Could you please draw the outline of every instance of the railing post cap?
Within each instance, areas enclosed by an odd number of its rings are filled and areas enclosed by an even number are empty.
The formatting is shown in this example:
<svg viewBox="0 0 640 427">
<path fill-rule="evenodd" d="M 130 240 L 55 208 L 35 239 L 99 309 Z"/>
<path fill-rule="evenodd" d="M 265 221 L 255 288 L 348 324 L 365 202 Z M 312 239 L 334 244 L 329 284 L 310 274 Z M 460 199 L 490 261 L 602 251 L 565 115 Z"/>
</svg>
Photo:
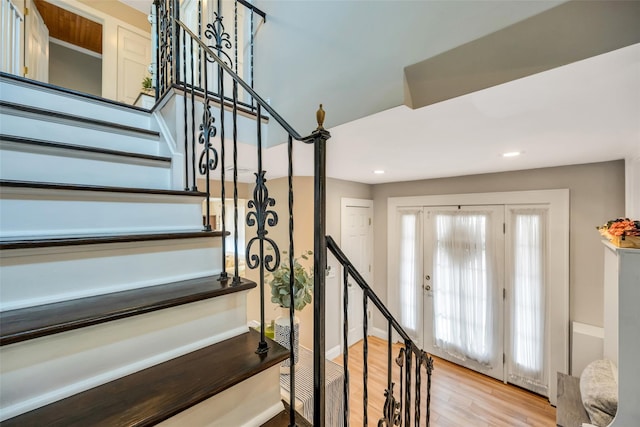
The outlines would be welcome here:
<svg viewBox="0 0 640 427">
<path fill-rule="evenodd" d="M 324 129 L 323 125 L 325 118 L 325 111 L 323 110 L 323 106 L 321 103 L 316 113 L 317 122 L 318 124 L 318 128 L 316 129 L 320 130 Z"/>
</svg>

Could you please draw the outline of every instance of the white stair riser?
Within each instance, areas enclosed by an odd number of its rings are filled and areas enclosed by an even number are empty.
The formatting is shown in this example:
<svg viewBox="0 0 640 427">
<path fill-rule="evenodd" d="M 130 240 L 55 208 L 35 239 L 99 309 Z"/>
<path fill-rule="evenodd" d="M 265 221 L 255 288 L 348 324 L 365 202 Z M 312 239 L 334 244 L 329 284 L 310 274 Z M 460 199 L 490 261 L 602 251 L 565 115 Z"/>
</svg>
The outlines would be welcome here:
<svg viewBox="0 0 640 427">
<path fill-rule="evenodd" d="M 159 423 L 157 427 L 181 427 L 188 426 L 211 427 L 255 427 L 260 426 L 281 412 L 284 408 L 280 396 L 279 369 L 276 365 L 197 405 L 190 408 L 163 422 Z"/>
<path fill-rule="evenodd" d="M 150 113 L 120 106 L 79 96 L 57 92 L 18 82 L 2 79 L 0 83 L 1 99 L 4 101 L 56 111 L 83 117 L 111 121 L 122 124 L 150 129 L 154 122 Z"/>
<path fill-rule="evenodd" d="M 55 118 L 38 115 L 25 115 L 14 110 L 3 109 L 2 122 L 2 133 L 10 135 L 97 148 L 109 149 L 142 154 L 161 155 L 159 147 L 159 138 L 135 132 L 123 131 L 106 127 L 98 127 L 94 125 L 76 121 L 59 120 Z"/>
<path fill-rule="evenodd" d="M 200 231 L 202 222 L 202 200 L 197 197 L 184 197 L 136 194 L 52 190 L 48 193 L 40 195 L 26 195 L 22 193 L 12 193 L 18 188 L 5 188 L 0 196 L 0 237 L 5 239 L 14 237 L 107 234 L 119 233 L 123 234 L 180 231 Z"/>
<path fill-rule="evenodd" d="M 207 300 L 184 305 L 14 344 L 0 348 L 0 380 L 3 390 L 0 400 L 0 412 L 3 420 L 135 372 L 246 332 L 246 292 L 239 292 Z"/>
<path fill-rule="evenodd" d="M 162 162 L 62 149 L 52 150 L 48 152 L 33 152 L 33 146 L 29 146 L 2 142 L 2 151 L 0 151 L 0 177 L 4 179 L 74 184 L 164 189 L 169 189 L 171 180 L 171 164 L 167 162 Z"/>
<path fill-rule="evenodd" d="M 0 253 L 1 278 L 0 297 L 2 311 L 131 289 L 217 274 L 222 270 L 221 238 L 198 238 L 191 239 L 94 245 L 12 250 L 6 250 Z"/>
</svg>

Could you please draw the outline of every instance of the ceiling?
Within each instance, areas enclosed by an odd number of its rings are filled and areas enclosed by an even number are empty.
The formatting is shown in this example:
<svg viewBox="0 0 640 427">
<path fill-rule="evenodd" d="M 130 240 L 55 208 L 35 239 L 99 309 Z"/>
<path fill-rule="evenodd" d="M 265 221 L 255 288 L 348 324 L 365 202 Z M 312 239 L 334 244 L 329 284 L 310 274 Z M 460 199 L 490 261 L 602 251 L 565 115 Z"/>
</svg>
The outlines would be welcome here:
<svg viewBox="0 0 640 427">
<path fill-rule="evenodd" d="M 346 56 L 336 61 L 326 58 L 313 62 L 313 54 L 332 50 L 335 34 L 316 33 L 304 39 L 313 49 L 275 76 L 263 71 L 265 60 L 287 61 L 277 55 L 290 55 L 286 48 L 278 49 L 268 58 L 258 55 L 258 92 L 271 99 L 272 105 L 298 129 L 313 129 L 313 119 L 318 100 L 326 101 L 327 125 L 333 137 L 328 142 L 327 171 L 329 177 L 371 184 L 516 170 L 605 161 L 640 155 L 640 44 L 631 46 L 414 110 L 402 105 L 402 65 L 390 74 L 368 50 L 357 63 L 351 63 Z M 486 2 L 399 2 L 440 9 L 442 19 L 456 24 L 453 29 L 446 29 L 447 22 L 436 24 L 443 28 L 441 36 L 432 40 L 437 50 L 444 51 L 539 12 L 540 2 Z M 282 41 L 287 32 L 299 31 L 305 24 L 295 22 L 278 36 L 268 32 L 270 24 L 276 29 L 289 26 L 288 20 L 276 14 L 270 17 L 258 36 L 264 43 Z M 286 175 L 286 145 L 276 145 L 266 150 L 269 177 Z M 313 171 L 313 154 L 310 146 L 296 144 L 295 175 L 311 175 Z M 269 0 L 257 3 L 269 13 L 269 7 L 281 3 L 288 7 L 281 13 L 295 9 L 300 13 L 309 8 L 316 16 L 323 2 L 278 2 Z M 432 54 L 421 36 L 423 46 L 421 58 L 407 45 L 407 54 L 417 61 Z M 293 78 L 288 84 L 288 76 L 302 72 L 307 79 L 303 90 Z M 389 2 L 343 2 L 345 10 L 354 4 L 374 6 Z M 293 90 L 304 94 L 299 106 L 291 100 Z M 145 9 L 149 1 L 121 0 Z M 521 156 L 504 158 L 502 153 L 520 150 Z M 256 160 L 245 157 L 240 167 L 254 165 Z M 278 132 L 270 126 L 269 137 L 279 139 Z M 317 74 L 309 74 L 309 64 L 318 69 Z M 486 25 L 471 20 L 483 16 Z M 393 52 L 395 62 L 406 61 Z M 456 22 L 451 21 L 456 12 L 461 14 Z M 394 30 L 387 28 L 391 38 L 395 36 Z M 346 45 L 346 55 L 354 55 Z M 453 34 L 457 28 L 464 36 Z M 506 13 L 508 7 L 514 8 L 513 13 Z M 299 41 L 290 41 L 293 49 Z M 239 178 L 248 181 L 251 174 Z M 351 68 L 360 73 L 357 79 Z M 379 168 L 384 174 L 373 174 Z M 364 98 L 366 106 L 359 105 Z"/>
</svg>

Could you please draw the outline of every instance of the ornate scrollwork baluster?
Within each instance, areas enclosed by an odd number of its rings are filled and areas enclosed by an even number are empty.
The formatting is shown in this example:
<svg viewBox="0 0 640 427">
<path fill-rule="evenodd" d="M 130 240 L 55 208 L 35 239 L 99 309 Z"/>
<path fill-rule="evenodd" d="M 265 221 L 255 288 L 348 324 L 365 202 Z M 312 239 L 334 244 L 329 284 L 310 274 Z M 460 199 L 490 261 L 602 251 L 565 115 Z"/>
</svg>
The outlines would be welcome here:
<svg viewBox="0 0 640 427">
<path fill-rule="evenodd" d="M 423 350 L 422 354 L 423 362 L 426 368 L 427 378 L 427 388 L 426 393 L 427 391 L 426 404 L 426 426 L 428 427 L 430 424 L 430 417 L 431 383 L 433 367 L 433 358 L 425 352 Z"/>
<path fill-rule="evenodd" d="M 211 112 L 211 108 L 208 104 L 208 97 L 203 106 L 203 117 L 202 122 L 199 127 L 198 143 L 204 147 L 200 155 L 198 165 L 200 174 L 205 175 L 206 181 L 207 202 L 206 203 L 206 215 L 205 230 L 210 231 L 212 228 L 209 220 L 210 216 L 209 189 L 209 173 L 217 168 L 219 156 L 211 141 L 217 135 L 217 130 L 214 124 L 215 120 Z"/>
<path fill-rule="evenodd" d="M 399 396 L 403 396 L 404 384 L 404 378 L 403 374 L 404 370 L 405 350 L 405 349 L 406 348 L 402 347 L 399 352 L 398 356 L 395 358 L 395 362 L 398 367 L 399 365 L 400 371 L 400 387 Z M 400 404 L 400 411 L 402 414 L 402 397 L 399 402 Z"/>
<path fill-rule="evenodd" d="M 246 222 L 249 227 L 257 226 L 256 235 L 249 240 L 247 247 L 247 265 L 251 270 L 263 265 L 268 272 L 274 272 L 278 267 L 280 263 L 280 252 L 278 247 L 273 239 L 266 237 L 268 233 L 266 226 L 273 227 L 277 225 L 278 221 L 278 216 L 276 212 L 269 208 L 275 206 L 275 200 L 270 197 L 266 184 L 265 172 L 264 170 L 254 174 L 256 177 L 256 186 L 253 192 L 253 199 L 248 202 L 248 209 L 256 209 L 247 214 Z M 273 255 L 271 253 L 264 255 L 262 246 L 266 241 L 273 250 Z M 260 254 L 251 254 L 252 248 L 255 242 L 260 242 Z"/>
<path fill-rule="evenodd" d="M 405 375 L 405 397 L 404 395 L 405 403 L 405 427 L 410 427 L 411 413 L 410 409 L 411 403 L 411 372 L 412 362 L 411 341 L 405 341 L 405 346 L 407 349 L 405 353 L 405 360 L 406 364 Z"/>
<path fill-rule="evenodd" d="M 399 426 L 401 422 L 401 412 L 400 410 L 401 406 L 400 402 L 396 400 L 393 394 L 393 390 L 395 383 L 391 383 L 391 389 L 385 389 L 385 401 L 383 409 L 383 417 L 378 422 L 378 427 L 384 427 Z"/>
<path fill-rule="evenodd" d="M 225 31 L 223 21 L 223 17 L 218 13 L 214 11 L 214 21 L 206 25 L 206 29 L 204 33 L 206 38 L 213 41 L 212 45 L 207 46 L 216 51 L 219 58 L 221 58 L 225 64 L 231 68 L 233 68 L 233 62 L 229 54 L 225 50 L 232 49 L 232 43 L 230 39 L 230 34 Z M 213 59 L 211 59 L 207 56 L 208 62 L 213 62 Z"/>
</svg>

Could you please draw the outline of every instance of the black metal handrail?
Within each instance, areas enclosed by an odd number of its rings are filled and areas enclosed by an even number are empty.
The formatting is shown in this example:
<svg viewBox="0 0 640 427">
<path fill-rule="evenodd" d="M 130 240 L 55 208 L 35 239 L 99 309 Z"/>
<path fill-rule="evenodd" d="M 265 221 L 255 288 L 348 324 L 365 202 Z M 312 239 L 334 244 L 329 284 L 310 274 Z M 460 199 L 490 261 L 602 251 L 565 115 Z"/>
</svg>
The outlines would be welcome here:
<svg viewBox="0 0 640 427">
<path fill-rule="evenodd" d="M 426 427 L 430 421 L 430 401 L 431 379 L 433 367 L 433 360 L 431 356 L 417 346 L 379 298 L 343 252 L 331 236 L 326 236 L 327 249 L 333 254 L 343 268 L 343 314 L 344 318 L 343 329 L 343 360 L 345 377 L 344 386 L 344 427 L 349 426 L 349 385 L 350 381 L 348 363 L 348 304 L 348 277 L 353 278 L 363 291 L 363 352 L 364 356 L 363 375 L 363 409 L 363 426 L 368 424 L 368 371 L 367 367 L 368 347 L 368 316 L 367 311 L 368 301 L 371 301 L 384 317 L 387 322 L 387 345 L 387 387 L 384 391 L 385 401 L 382 417 L 377 421 L 377 426 L 411 426 L 411 421 L 416 426 L 420 425 L 421 419 L 421 372 L 424 365 L 427 375 L 427 381 L 425 402 L 426 410 Z M 399 335 L 404 344 L 395 360 L 400 376 L 400 401 L 394 395 L 394 383 L 392 379 L 393 366 L 392 361 L 392 346 L 394 338 L 394 331 Z M 412 378 L 415 382 L 415 386 L 411 388 Z M 416 363 L 412 372 L 412 362 Z M 413 415 L 411 410 L 413 406 Z"/>
</svg>

